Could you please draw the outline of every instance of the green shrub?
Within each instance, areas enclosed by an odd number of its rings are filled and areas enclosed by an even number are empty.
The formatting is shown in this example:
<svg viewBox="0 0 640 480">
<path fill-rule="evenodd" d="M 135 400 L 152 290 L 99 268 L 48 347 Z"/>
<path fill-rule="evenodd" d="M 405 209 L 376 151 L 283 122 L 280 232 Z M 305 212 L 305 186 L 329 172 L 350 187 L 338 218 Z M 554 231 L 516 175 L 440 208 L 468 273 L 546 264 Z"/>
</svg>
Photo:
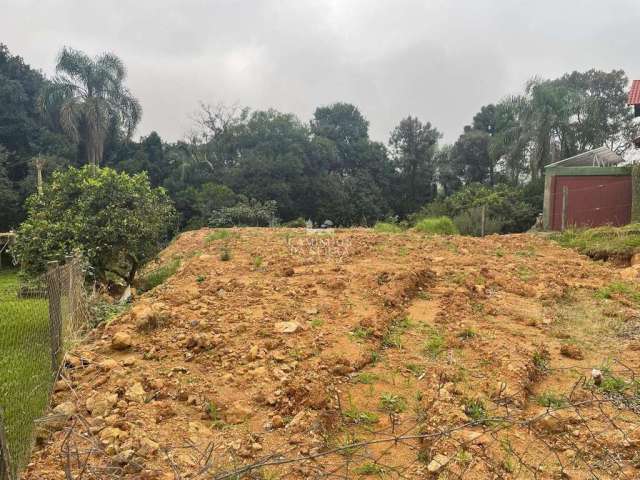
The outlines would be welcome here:
<svg viewBox="0 0 640 480">
<path fill-rule="evenodd" d="M 446 216 L 453 218 L 459 217 L 457 222 L 470 231 L 466 232 L 461 228 L 461 233 L 474 235 L 479 233 L 479 225 L 477 231 L 472 226 L 473 217 L 478 216 L 480 207 L 485 205 L 486 209 L 487 232 L 494 233 L 503 233 L 522 232 L 528 230 L 535 222 L 537 214 L 542 211 L 544 183 L 541 181 L 532 183 L 522 187 L 516 187 L 505 184 L 498 184 L 492 187 L 475 183 L 466 186 L 449 197 L 441 197 L 426 205 L 422 209 L 411 216 L 412 221 L 416 222 L 425 217 Z M 472 218 L 463 216 L 467 211 Z"/>
<path fill-rule="evenodd" d="M 581 253 L 595 259 L 604 259 L 613 258 L 628 259 L 635 253 L 640 250 L 640 223 L 635 223 L 620 227 L 605 226 L 587 229 L 568 229 L 561 233 L 554 234 L 551 238 L 563 246 L 575 249 Z"/>
<path fill-rule="evenodd" d="M 381 233 L 400 233 L 404 230 L 401 227 L 393 223 L 383 222 L 377 222 L 374 227 L 374 231 Z"/>
<path fill-rule="evenodd" d="M 208 234 L 205 237 L 205 244 L 207 245 L 214 241 L 219 240 L 228 239 L 231 235 L 230 231 L 228 230 L 221 229 Z"/>
<path fill-rule="evenodd" d="M 181 263 L 181 259 L 175 259 L 154 270 L 143 275 L 137 282 L 137 287 L 139 291 L 144 292 L 148 291 L 165 282 L 170 277 L 176 273 Z"/>
<path fill-rule="evenodd" d="M 298 218 L 288 221 L 282 224 L 283 227 L 290 228 L 302 228 L 306 227 L 306 221 L 303 217 L 298 217 Z"/>
<path fill-rule="evenodd" d="M 276 214 L 277 208 L 277 203 L 273 201 L 260 202 L 254 199 L 244 202 L 240 202 L 233 206 L 220 208 L 212 212 L 209 219 L 209 227 L 216 227 L 247 226 L 265 227 L 273 224 L 277 222 Z"/>
<path fill-rule="evenodd" d="M 463 212 L 453 217 L 453 221 L 461 235 L 480 236 L 482 233 L 482 218 L 481 207 L 476 207 Z M 485 223 L 484 234 L 487 235 L 501 233 L 504 227 L 505 223 L 503 219 L 485 214 Z"/>
<path fill-rule="evenodd" d="M 108 276 L 116 276 L 126 284 L 131 284 L 140 268 L 157 254 L 173 231 L 177 219 L 174 206 L 163 188 L 152 188 L 146 173 L 131 175 L 108 168 L 95 169 L 87 166 L 80 169 L 72 168 L 54 173 L 44 187 L 43 194 L 33 194 L 27 201 L 27 218 L 18 230 L 16 242 L 11 250 L 25 272 L 36 275 L 46 270 L 47 261 L 55 260 L 63 262 L 67 256 L 79 251 L 87 261 L 94 276 L 102 283 L 108 283 Z"/>
<path fill-rule="evenodd" d="M 421 220 L 415 225 L 415 229 L 420 232 L 429 234 L 448 235 L 454 235 L 459 233 L 458 230 L 451 219 L 445 216 L 435 217 L 425 218 Z"/>
</svg>

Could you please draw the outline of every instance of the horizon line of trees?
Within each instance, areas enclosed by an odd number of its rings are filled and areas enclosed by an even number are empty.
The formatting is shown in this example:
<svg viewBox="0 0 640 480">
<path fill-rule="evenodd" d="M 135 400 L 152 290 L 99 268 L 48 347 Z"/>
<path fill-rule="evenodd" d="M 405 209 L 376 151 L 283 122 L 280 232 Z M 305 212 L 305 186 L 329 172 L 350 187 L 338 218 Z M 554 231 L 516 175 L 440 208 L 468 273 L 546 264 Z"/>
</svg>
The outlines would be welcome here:
<svg viewBox="0 0 640 480">
<path fill-rule="evenodd" d="M 48 79 L 0 44 L 0 206 L 0 231 L 17 227 L 24 218 L 24 200 L 36 190 L 37 177 L 49 178 L 53 171 L 86 164 L 106 166 L 132 174 L 147 171 L 151 185 L 165 188 L 179 212 L 181 229 L 205 226 L 217 211 L 253 202 L 276 202 L 278 217 L 284 221 L 308 217 L 319 223 L 329 218 L 337 225 L 370 225 L 384 218 L 405 218 L 444 198 L 464 190 L 485 194 L 499 184 L 529 204 L 531 212 L 509 230 L 524 228 L 533 221 L 542 201 L 542 177 L 545 164 L 603 145 L 623 154 L 639 129 L 626 102 L 628 80 L 623 70 L 572 72 L 553 80 L 533 78 L 522 93 L 482 107 L 452 145 L 440 145 L 442 136 L 434 125 L 410 115 L 400 121 L 390 134 L 387 145 L 369 138 L 369 123 L 354 104 L 340 103 L 317 107 L 310 122 L 274 109 L 253 111 L 239 106 L 201 104 L 194 127 L 183 141 L 166 142 L 154 131 L 134 142 L 130 137 L 141 116 L 143 108 L 125 86 L 126 68 L 116 56 L 108 53 L 92 58 L 77 50 L 64 48 L 58 59 L 55 78 Z"/>
</svg>

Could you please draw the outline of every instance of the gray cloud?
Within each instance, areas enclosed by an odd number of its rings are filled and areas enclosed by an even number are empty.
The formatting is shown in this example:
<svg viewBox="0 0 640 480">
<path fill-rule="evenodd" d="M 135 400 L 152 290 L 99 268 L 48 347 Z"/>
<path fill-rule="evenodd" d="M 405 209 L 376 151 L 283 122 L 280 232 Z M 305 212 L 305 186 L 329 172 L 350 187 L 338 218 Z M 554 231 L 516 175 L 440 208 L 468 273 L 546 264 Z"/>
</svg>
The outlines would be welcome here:
<svg viewBox="0 0 640 480">
<path fill-rule="evenodd" d="M 307 121 L 316 106 L 336 101 L 354 102 L 371 122 L 371 137 L 385 142 L 393 126 L 408 113 L 430 121 L 445 134 L 445 141 L 453 141 L 482 105 L 519 91 L 531 76 L 553 77 L 575 69 L 599 68 L 603 69 L 624 68 L 630 77 L 640 77 L 640 58 L 637 54 L 637 24 L 640 19 L 640 3 L 635 0 L 548 0 L 532 1 L 468 0 L 387 0 L 306 0 L 153 0 L 94 2 L 74 0 L 0 0 L 0 40 L 34 67 L 52 75 L 56 55 L 64 44 L 94 54 L 108 49 L 121 56 L 129 68 L 129 87 L 141 100 L 145 113 L 137 133 L 142 135 L 156 129 L 166 140 L 180 139 L 190 126 L 190 116 L 200 101 L 238 103 L 255 108 L 271 107 L 295 113 Z"/>
</svg>

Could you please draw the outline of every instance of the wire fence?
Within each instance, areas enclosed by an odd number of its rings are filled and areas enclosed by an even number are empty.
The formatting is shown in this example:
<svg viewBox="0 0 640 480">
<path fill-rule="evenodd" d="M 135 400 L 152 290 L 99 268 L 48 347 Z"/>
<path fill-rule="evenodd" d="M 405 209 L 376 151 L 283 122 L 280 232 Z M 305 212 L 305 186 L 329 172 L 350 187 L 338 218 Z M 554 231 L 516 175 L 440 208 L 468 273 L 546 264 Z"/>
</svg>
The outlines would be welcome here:
<svg viewBox="0 0 640 480">
<path fill-rule="evenodd" d="M 51 263 L 47 273 L 36 279 L 22 282 L 14 272 L 2 274 L 0 286 L 0 480 L 15 478 L 28 459 L 31 450 L 36 419 L 42 416 L 48 404 L 51 391 L 59 371 L 64 352 L 77 342 L 89 318 L 88 301 L 84 286 L 84 265 L 81 259 L 72 257 L 64 264 Z"/>
</svg>

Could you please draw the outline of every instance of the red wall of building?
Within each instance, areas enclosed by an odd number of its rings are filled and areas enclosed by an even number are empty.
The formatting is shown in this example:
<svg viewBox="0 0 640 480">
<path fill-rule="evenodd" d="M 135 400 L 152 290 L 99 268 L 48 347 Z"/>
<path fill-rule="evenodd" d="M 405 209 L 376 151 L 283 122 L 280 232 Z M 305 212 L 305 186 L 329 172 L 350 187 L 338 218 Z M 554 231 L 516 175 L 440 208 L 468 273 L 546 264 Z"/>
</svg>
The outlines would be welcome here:
<svg viewBox="0 0 640 480">
<path fill-rule="evenodd" d="M 566 226 L 593 226 L 608 225 L 621 226 L 629 223 L 631 212 L 632 193 L 630 176 L 588 176 L 556 176 L 552 177 L 551 194 L 551 228 L 556 231 L 561 229 L 563 186 L 568 187 L 567 215 Z"/>
</svg>

